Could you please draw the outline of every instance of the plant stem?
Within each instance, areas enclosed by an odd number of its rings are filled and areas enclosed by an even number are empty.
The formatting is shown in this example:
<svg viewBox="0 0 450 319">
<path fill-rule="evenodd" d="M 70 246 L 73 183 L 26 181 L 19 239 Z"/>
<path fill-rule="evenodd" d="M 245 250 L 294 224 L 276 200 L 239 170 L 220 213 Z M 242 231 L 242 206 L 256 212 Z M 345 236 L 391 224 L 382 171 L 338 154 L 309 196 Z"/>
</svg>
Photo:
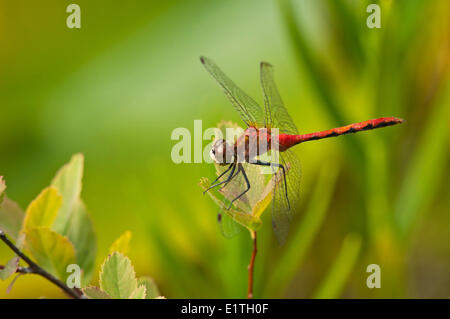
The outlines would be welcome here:
<svg viewBox="0 0 450 319">
<path fill-rule="evenodd" d="M 20 251 L 20 249 L 16 246 L 9 240 L 4 232 L 0 229 L 0 238 L 14 253 L 28 264 L 29 268 L 20 267 L 17 272 L 33 273 L 41 276 L 45 278 L 63 290 L 67 294 L 72 298 L 79 299 L 83 298 L 83 294 L 78 290 L 72 289 L 67 286 L 61 281 L 43 269 L 31 260 L 30 258 Z"/>
<path fill-rule="evenodd" d="M 253 281 L 254 265 L 257 252 L 257 239 L 255 230 L 250 232 L 253 242 L 253 249 L 251 257 L 249 266 L 248 267 L 249 274 L 248 285 L 248 293 L 247 298 L 252 300 L 253 296 Z"/>
</svg>

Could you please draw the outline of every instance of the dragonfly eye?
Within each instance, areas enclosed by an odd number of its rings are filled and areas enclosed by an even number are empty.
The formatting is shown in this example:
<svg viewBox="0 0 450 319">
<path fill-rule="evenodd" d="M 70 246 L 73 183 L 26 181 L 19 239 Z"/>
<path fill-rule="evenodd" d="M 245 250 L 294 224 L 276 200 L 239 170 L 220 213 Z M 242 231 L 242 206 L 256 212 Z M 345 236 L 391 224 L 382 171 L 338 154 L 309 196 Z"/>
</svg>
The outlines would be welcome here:
<svg viewBox="0 0 450 319">
<path fill-rule="evenodd" d="M 212 147 L 210 153 L 210 155 L 214 162 L 220 165 L 225 165 L 231 163 L 233 157 L 232 148 L 226 141 L 222 139 L 223 140 L 217 140 Z"/>
<path fill-rule="evenodd" d="M 216 152 L 215 148 L 213 148 L 215 147 L 211 148 L 210 152 L 210 156 L 213 161 L 217 163 Z"/>
</svg>

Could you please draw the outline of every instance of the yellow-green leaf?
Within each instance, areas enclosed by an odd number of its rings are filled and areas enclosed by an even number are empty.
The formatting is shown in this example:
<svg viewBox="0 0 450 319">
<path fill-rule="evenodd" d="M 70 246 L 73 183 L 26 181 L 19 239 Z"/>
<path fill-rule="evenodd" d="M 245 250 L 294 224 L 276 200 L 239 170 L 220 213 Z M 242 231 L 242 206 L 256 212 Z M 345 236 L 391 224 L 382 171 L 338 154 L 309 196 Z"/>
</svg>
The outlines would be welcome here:
<svg viewBox="0 0 450 319">
<path fill-rule="evenodd" d="M 153 278 L 144 276 L 146 277 L 140 277 L 138 280 L 138 285 L 141 286 L 145 286 L 146 288 L 146 299 L 154 299 L 160 296 L 161 294 Z"/>
<path fill-rule="evenodd" d="M 97 287 L 93 286 L 88 286 L 90 287 L 83 288 L 82 290 L 85 295 L 90 299 L 113 299 L 108 294 Z"/>
<path fill-rule="evenodd" d="M 84 158 L 82 154 L 76 154 L 71 158 L 70 162 L 63 166 L 58 172 L 52 182 L 51 185 L 57 188 L 63 198 L 62 204 L 54 224 L 52 228 L 59 233 L 66 233 L 70 222 L 70 216 L 73 211 L 75 205 L 80 196 L 82 185 L 81 181 L 82 181 Z"/>
<path fill-rule="evenodd" d="M 75 250 L 71 242 L 65 237 L 53 231 L 46 227 L 34 227 L 27 230 L 25 244 L 31 254 L 39 266 L 40 266 L 53 275 L 65 282 L 67 277 L 69 274 L 66 270 L 68 265 L 76 263 L 75 254 Z"/>
<path fill-rule="evenodd" d="M 51 227 L 61 206 L 62 201 L 62 197 L 58 194 L 58 190 L 54 187 L 50 186 L 51 187 L 46 188 L 31 202 L 26 211 L 23 226 L 23 232 L 33 227 L 37 227 L 41 226 L 46 227 Z"/>
<path fill-rule="evenodd" d="M 273 191 L 275 180 L 273 177 L 266 186 L 264 190 L 261 195 L 260 199 L 256 202 L 252 208 L 252 215 L 258 217 L 260 217 L 270 203 L 272 199 L 273 195 Z"/>
<path fill-rule="evenodd" d="M 133 291 L 130 297 L 130 299 L 146 299 L 146 288 L 143 284 L 142 286 L 140 286 Z"/>
<path fill-rule="evenodd" d="M 79 199 L 75 204 L 69 220 L 69 224 L 67 230 L 68 231 L 62 235 L 66 235 L 73 244 L 76 252 L 76 257 L 77 263 L 81 268 L 83 272 L 82 279 L 82 286 L 86 286 L 91 280 L 94 270 L 97 247 L 96 237 L 92 221 L 90 215 L 89 215 L 83 202 Z"/>
<path fill-rule="evenodd" d="M 5 197 L 3 201 L 0 205 L 0 228 L 12 238 L 16 241 L 22 225 L 24 217 L 24 213 L 22 209 L 16 203 L 9 199 L 10 198 Z"/>
<path fill-rule="evenodd" d="M 121 236 L 117 238 L 111 246 L 109 251 L 111 255 L 114 252 L 119 252 L 123 254 L 123 255 L 127 255 L 130 247 L 130 242 L 132 235 L 133 234 L 129 231 L 125 231 Z"/>
<path fill-rule="evenodd" d="M 101 267 L 100 278 L 100 288 L 107 293 L 114 299 L 128 299 L 130 297 L 137 287 L 137 282 L 134 269 L 129 258 L 118 252 L 114 252 L 113 254 L 109 255 Z"/>
</svg>

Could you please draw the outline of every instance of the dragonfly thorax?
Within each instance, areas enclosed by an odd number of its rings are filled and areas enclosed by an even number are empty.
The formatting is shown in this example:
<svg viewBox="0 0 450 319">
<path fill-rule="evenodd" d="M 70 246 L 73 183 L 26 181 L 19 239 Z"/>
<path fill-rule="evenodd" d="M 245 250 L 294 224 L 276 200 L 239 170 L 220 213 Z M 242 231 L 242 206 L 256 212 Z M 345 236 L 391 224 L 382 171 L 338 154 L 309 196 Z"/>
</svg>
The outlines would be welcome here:
<svg viewBox="0 0 450 319">
<path fill-rule="evenodd" d="M 225 140 L 224 139 L 220 139 L 215 141 L 211 149 L 210 154 L 211 157 L 213 161 L 220 165 L 224 165 L 232 163 L 234 160 L 234 146 L 230 144 Z"/>
</svg>

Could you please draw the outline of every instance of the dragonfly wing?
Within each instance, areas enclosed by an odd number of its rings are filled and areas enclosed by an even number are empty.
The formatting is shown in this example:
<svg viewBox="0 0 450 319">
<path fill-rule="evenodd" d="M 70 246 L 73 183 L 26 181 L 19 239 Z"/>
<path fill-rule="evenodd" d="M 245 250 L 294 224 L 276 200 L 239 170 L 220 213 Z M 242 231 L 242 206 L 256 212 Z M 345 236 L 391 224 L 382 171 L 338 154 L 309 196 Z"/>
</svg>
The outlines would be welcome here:
<svg viewBox="0 0 450 319">
<path fill-rule="evenodd" d="M 281 168 L 273 177 L 277 179 L 276 181 L 273 193 L 272 225 L 274 230 L 275 235 L 280 245 L 283 245 L 287 238 L 290 223 L 294 212 L 298 210 L 300 199 L 300 184 L 301 172 L 299 159 L 292 151 L 288 150 L 279 154 L 280 158 L 280 163 L 286 168 L 286 184 L 285 184 Z M 286 194 L 286 188 L 287 190 L 287 197 Z"/>
<path fill-rule="evenodd" d="M 261 80 L 261 84 L 263 91 L 265 114 L 265 127 L 278 128 L 280 133 L 297 135 L 298 131 L 293 121 L 283 103 L 274 81 L 273 68 L 269 63 L 261 62 L 260 66 Z"/>
<path fill-rule="evenodd" d="M 225 75 L 213 61 L 205 57 L 201 57 L 201 61 L 207 70 L 214 78 L 224 90 L 226 95 L 238 112 L 241 118 L 246 124 L 247 126 L 260 127 L 264 126 L 264 116 L 261 107 L 249 96 L 244 92 L 231 80 Z"/>
</svg>

